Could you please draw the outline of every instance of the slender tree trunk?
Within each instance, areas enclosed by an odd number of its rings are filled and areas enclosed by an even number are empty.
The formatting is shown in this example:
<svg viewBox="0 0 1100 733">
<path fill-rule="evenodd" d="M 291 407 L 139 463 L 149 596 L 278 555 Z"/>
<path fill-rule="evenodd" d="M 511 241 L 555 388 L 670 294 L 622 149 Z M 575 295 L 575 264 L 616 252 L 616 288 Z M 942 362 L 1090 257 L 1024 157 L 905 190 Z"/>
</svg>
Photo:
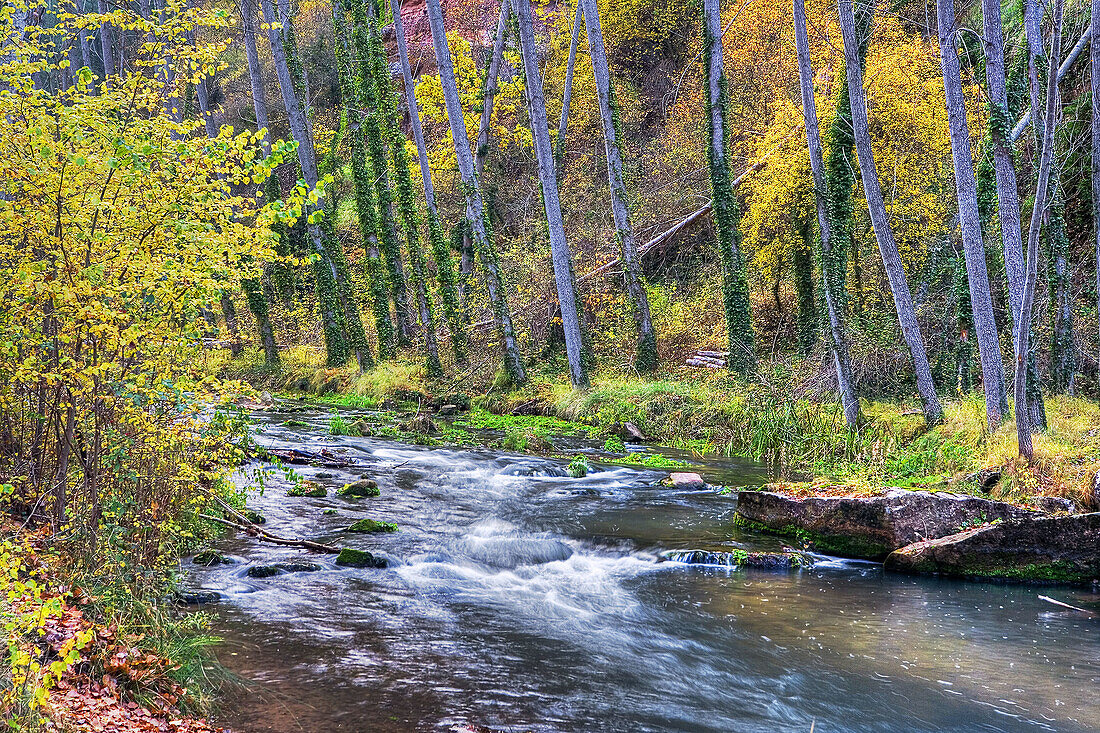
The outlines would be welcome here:
<svg viewBox="0 0 1100 733">
<path fill-rule="evenodd" d="M 384 53 L 369 0 L 355 0 L 350 4 L 354 26 L 353 38 L 358 62 L 364 114 L 362 123 L 375 184 L 375 196 L 378 208 L 378 240 L 387 271 L 395 312 L 397 342 L 399 346 L 411 345 L 414 326 L 410 306 L 407 278 L 401 252 L 397 221 L 394 216 L 395 197 L 387 160 L 386 135 L 387 127 L 382 119 L 384 100 L 390 87 L 389 72 L 383 62 L 381 72 L 376 62 L 378 55 Z"/>
<path fill-rule="evenodd" d="M 521 385 L 527 380 L 525 369 L 514 331 L 491 229 L 483 202 L 466 131 L 464 115 L 459 97 L 439 0 L 427 0 L 427 10 L 446 108 L 467 204 L 466 216 L 472 230 L 473 238 L 486 271 L 487 286 L 504 354 L 504 365 L 514 384 Z"/>
<path fill-rule="evenodd" d="M 561 209 L 540 70 L 538 64 L 530 0 L 512 0 L 516 6 L 519 31 L 519 39 L 525 74 L 525 83 L 532 133 L 549 232 L 551 256 L 554 271 L 572 385 L 578 389 L 585 389 L 590 385 L 584 361 L 581 317 L 576 295 L 576 287 L 572 269 L 572 257 L 566 237 Z"/>
<path fill-rule="evenodd" d="M 1008 407 L 1004 384 L 1004 371 L 992 302 L 980 216 L 978 210 L 977 190 L 959 61 L 955 45 L 956 25 L 953 0 L 936 0 L 941 62 L 955 175 L 958 208 L 975 334 L 982 366 L 982 377 L 985 396 L 987 427 L 991 433 L 1000 425 Z"/>
<path fill-rule="evenodd" d="M 256 118 L 257 130 L 269 130 L 268 109 L 262 69 L 258 55 L 256 39 L 256 8 L 252 0 L 238 0 L 238 8 L 242 21 L 242 32 L 244 39 L 254 113 Z M 265 357 L 265 366 L 270 369 L 277 367 L 280 361 L 268 305 L 260 281 L 256 279 L 246 279 L 241 284 L 249 309 L 254 318 Z M 270 153 L 271 147 L 269 138 L 265 136 L 261 144 L 265 155 Z M 273 170 L 271 181 L 278 188 L 277 176 Z M 269 273 L 271 268 L 265 264 L 264 272 Z"/>
<path fill-rule="evenodd" d="M 728 122 L 727 118 L 728 90 L 724 73 L 721 22 L 719 0 L 703 0 L 703 38 L 707 92 L 706 110 L 709 124 L 708 156 L 712 189 L 714 218 L 717 226 L 719 249 L 722 261 L 724 305 L 730 346 L 729 368 L 746 376 L 755 370 L 756 362 L 754 336 L 751 321 L 751 309 L 740 246 L 739 211 L 732 185 L 727 157 L 728 143 Z"/>
<path fill-rule="evenodd" d="M 1039 238 L 1043 216 L 1047 207 L 1047 199 L 1053 155 L 1055 125 L 1058 108 L 1058 62 L 1060 51 L 1063 9 L 1063 0 L 1054 0 L 1054 13 L 1047 81 L 1047 95 L 1038 176 L 1035 196 L 1028 234 L 1028 245 L 1026 265 L 1026 277 L 1021 308 L 1021 318 L 1016 340 L 1015 395 L 1016 406 L 1027 403 L 1027 397 L 1029 339 L 1036 282 Z M 1019 455 L 1032 462 L 1034 455 L 1029 417 L 1026 410 L 1016 409 L 1016 420 Z M 1032 90 L 1033 104 L 1036 105 L 1037 91 Z M 1035 68 L 1034 57 L 1029 65 Z M 1033 57 L 1036 43 L 1032 43 Z"/>
<path fill-rule="evenodd" d="M 444 312 L 450 331 L 451 345 L 457 365 L 465 365 L 467 358 L 467 338 L 465 322 L 459 305 L 455 270 L 449 244 L 438 213 L 427 152 L 409 59 L 400 8 L 400 0 L 390 0 L 394 18 L 395 32 L 413 138 L 416 145 L 428 214 L 429 240 L 436 266 Z"/>
<path fill-rule="evenodd" d="M 1062 180 L 1062 172 L 1056 147 L 1053 155 L 1047 224 L 1047 241 L 1049 249 L 1048 270 L 1052 335 L 1050 349 L 1050 388 L 1053 394 L 1073 394 L 1076 368 L 1076 348 L 1074 337 L 1073 299 L 1070 291 L 1069 244 L 1065 218 L 1065 203 Z"/>
<path fill-rule="evenodd" d="M 838 390 L 847 426 L 856 430 L 860 421 L 860 405 L 852 384 L 843 301 L 843 297 L 838 298 L 834 288 L 843 288 L 843 279 L 838 285 L 829 275 L 826 267 L 834 246 L 828 208 L 828 191 L 825 180 L 822 148 L 813 87 L 813 76 L 807 32 L 804 0 L 793 0 L 795 33 L 804 119 L 807 137 L 820 239 L 823 291 L 829 324 L 828 341 L 837 377 Z"/>
<path fill-rule="evenodd" d="M 889 223 L 872 151 L 861 67 L 859 61 L 859 47 L 852 0 L 839 0 L 839 17 L 845 52 L 848 90 L 851 102 L 853 130 L 860 171 L 872 223 L 897 312 L 902 332 L 912 356 L 918 388 L 927 425 L 932 427 L 943 420 L 943 411 L 934 386 L 923 340 L 900 254 Z"/>
<path fill-rule="evenodd" d="M 480 178 L 483 173 L 485 160 L 487 156 L 489 135 L 494 102 L 498 87 L 500 69 L 507 32 L 511 0 L 502 0 L 498 25 L 484 84 L 481 113 L 476 143 L 475 164 L 476 175 Z"/>
<path fill-rule="evenodd" d="M 577 21 L 574 32 L 574 48 L 571 52 L 571 59 L 575 52 L 577 29 L 583 11 L 600 108 L 613 211 L 623 267 L 625 288 L 633 304 L 637 335 L 635 366 L 639 372 L 648 373 L 656 369 L 658 360 L 655 331 L 653 325 L 640 262 L 633 230 L 622 171 L 621 134 L 618 121 L 618 111 L 605 50 L 596 0 L 579 0 Z M 564 138 L 565 110 L 559 132 L 558 170 L 560 171 L 561 142 Z M 571 82 L 571 70 L 567 79 L 567 90 Z"/>
<path fill-rule="evenodd" d="M 114 35 L 113 28 L 109 22 L 102 22 L 100 25 L 100 45 L 101 57 L 104 68 L 105 83 L 110 83 L 105 80 L 116 72 L 113 42 Z M 100 14 L 105 14 L 111 11 L 106 0 L 97 0 L 97 9 Z"/>
<path fill-rule="evenodd" d="M 816 305 L 813 265 L 813 223 L 808 216 L 800 226 L 802 240 L 793 245 L 792 266 L 797 302 L 797 336 L 799 352 L 803 355 L 810 355 L 817 341 L 818 315 Z"/>
<path fill-rule="evenodd" d="M 260 0 L 268 29 L 269 41 L 289 123 L 293 137 L 298 142 L 297 155 L 303 177 L 308 188 L 316 188 L 318 177 L 314 148 L 306 118 L 290 69 L 282 37 L 277 27 L 280 21 L 271 0 Z M 322 234 L 317 224 L 308 224 L 308 233 L 311 249 L 319 256 L 314 269 L 319 309 L 325 338 L 327 359 L 330 366 L 341 366 L 347 362 L 348 346 L 343 331 L 342 317 L 337 290 L 337 273 L 335 264 L 322 241 Z"/>
<path fill-rule="evenodd" d="M 1015 343 L 1015 325 L 1018 321 L 1025 275 L 1019 195 L 1011 141 L 1011 116 L 1008 107 L 1006 74 L 1000 0 L 982 0 L 983 24 L 983 44 L 990 111 L 990 123 L 997 190 L 997 212 L 1000 223 L 1009 296 L 1013 321 L 1013 335 Z"/>
<path fill-rule="evenodd" d="M 1094 102 L 1091 107 L 1092 197 L 1092 217 L 1096 255 L 1096 290 L 1098 301 L 1098 316 L 1100 316 L 1100 105 Z M 1100 100 L 1100 40 L 1090 44 L 1090 68 L 1091 96 L 1092 100 Z M 1100 39 L 1100 0 L 1092 0 L 1090 26 L 1092 39 Z M 1098 324 L 1098 337 L 1100 337 L 1100 324 Z M 1100 366 L 1100 352 L 1097 357 Z"/>
<path fill-rule="evenodd" d="M 232 299 L 228 291 L 222 291 L 220 298 L 220 304 L 229 337 L 231 354 L 235 357 L 240 355 L 242 348 L 238 326 L 236 309 Z"/>
<path fill-rule="evenodd" d="M 571 40 L 564 83 L 563 99 L 555 151 L 555 165 L 559 178 L 561 173 L 572 92 L 573 76 L 578 45 L 582 14 L 588 12 L 583 10 L 582 1 L 578 0 L 571 35 Z M 586 21 L 590 40 L 592 35 L 590 21 Z M 602 33 L 600 33 L 600 42 L 602 48 Z"/>
<path fill-rule="evenodd" d="M 412 276 L 410 280 L 415 295 L 418 313 L 425 337 L 427 373 L 432 378 L 440 378 L 444 375 L 439 353 L 435 322 L 434 308 L 427 285 L 427 266 L 420 239 L 421 223 L 415 194 L 413 189 L 405 138 L 399 124 L 397 99 L 392 86 L 386 53 L 381 41 L 379 27 L 381 20 L 371 15 L 371 29 L 372 73 L 378 89 L 379 105 L 378 110 L 383 118 L 382 125 L 389 146 L 398 204 Z M 399 7 L 396 16 L 400 15 Z"/>
</svg>

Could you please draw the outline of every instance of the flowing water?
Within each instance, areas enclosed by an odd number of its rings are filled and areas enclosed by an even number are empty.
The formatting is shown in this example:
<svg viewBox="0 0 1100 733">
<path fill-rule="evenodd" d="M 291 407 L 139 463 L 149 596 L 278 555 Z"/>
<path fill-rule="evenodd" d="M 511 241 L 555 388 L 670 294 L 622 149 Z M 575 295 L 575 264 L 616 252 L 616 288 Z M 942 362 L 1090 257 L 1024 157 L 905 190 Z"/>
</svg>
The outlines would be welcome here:
<svg viewBox="0 0 1100 733">
<path fill-rule="evenodd" d="M 218 545 L 239 562 L 207 568 L 187 564 L 189 583 L 224 594 L 214 610 L 222 663 L 254 684 L 243 693 L 226 721 L 235 731 L 446 731 L 465 724 L 503 731 L 818 731 L 1084 731 L 1100 729 L 1100 621 L 1041 602 L 1038 591 L 1081 605 L 1099 600 L 1093 591 L 955 582 L 887 575 L 875 564 L 823 558 L 813 570 L 779 574 L 656 561 L 664 549 L 779 549 L 781 541 L 733 529 L 734 499 L 711 490 L 686 492 L 658 485 L 666 472 L 607 466 L 582 479 L 569 478 L 561 461 L 482 450 L 429 449 L 389 441 L 327 436 L 327 412 L 296 414 L 308 427 L 284 428 L 273 414 L 259 440 L 274 447 L 330 448 L 358 464 L 354 470 L 294 467 L 330 489 L 325 499 L 286 498 L 287 482 L 278 474 L 269 475 L 263 495 L 250 499 L 275 532 L 370 550 L 391 561 L 386 570 L 338 568 L 327 558 L 310 558 L 324 569 L 251 579 L 246 567 L 298 557 L 299 551 L 230 538 Z M 703 461 L 699 470 L 715 484 L 757 484 L 768 479 L 766 470 L 749 463 Z M 383 496 L 349 502 L 333 491 L 362 474 L 377 478 Z M 339 530 L 366 516 L 400 524 L 396 534 L 354 535 Z"/>
</svg>

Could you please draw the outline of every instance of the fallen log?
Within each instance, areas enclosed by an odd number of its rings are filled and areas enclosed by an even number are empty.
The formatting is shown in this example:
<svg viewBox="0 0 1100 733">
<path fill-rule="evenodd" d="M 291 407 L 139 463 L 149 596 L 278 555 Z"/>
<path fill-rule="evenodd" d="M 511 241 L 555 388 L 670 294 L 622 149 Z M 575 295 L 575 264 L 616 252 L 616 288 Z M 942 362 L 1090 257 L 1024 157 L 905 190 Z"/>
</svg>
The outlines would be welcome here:
<svg viewBox="0 0 1100 733">
<path fill-rule="evenodd" d="M 295 546 L 314 552 L 326 554 L 340 554 L 341 548 L 309 540 L 280 537 L 260 528 L 246 520 L 237 521 L 204 513 L 196 513 L 199 518 L 235 528 L 260 541 L 283 546 Z"/>
<path fill-rule="evenodd" d="M 312 465 L 330 468 L 349 468 L 357 466 L 355 462 L 340 458 L 323 450 L 316 453 L 295 449 L 276 449 L 267 451 L 268 456 L 276 458 L 284 463 L 299 465 Z"/>
</svg>

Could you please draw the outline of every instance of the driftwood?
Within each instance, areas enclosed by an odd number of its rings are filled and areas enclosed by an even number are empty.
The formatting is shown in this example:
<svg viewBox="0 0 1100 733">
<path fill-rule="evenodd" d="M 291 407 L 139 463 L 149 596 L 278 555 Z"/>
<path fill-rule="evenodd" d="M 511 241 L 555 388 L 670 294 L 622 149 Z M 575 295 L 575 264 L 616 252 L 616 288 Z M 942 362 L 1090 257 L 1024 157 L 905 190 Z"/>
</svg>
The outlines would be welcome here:
<svg viewBox="0 0 1100 733">
<path fill-rule="evenodd" d="M 338 554 L 342 549 L 333 546 L 302 539 L 293 539 L 281 537 L 264 530 L 249 522 L 232 520 L 203 513 L 197 513 L 198 517 L 240 530 L 252 537 L 261 541 L 279 545 L 300 547 L 313 552 L 328 554 Z"/>
<path fill-rule="evenodd" d="M 1097 612 L 1075 606 L 1065 603 L 1044 595 L 1037 595 L 1038 599 L 1045 601 L 1064 608 L 1081 612 L 1093 616 L 1100 615 Z"/>
<path fill-rule="evenodd" d="M 282 449 L 280 450 L 267 450 L 268 455 L 288 464 L 321 466 L 328 468 L 349 468 L 357 466 L 355 462 L 340 458 L 324 450 L 315 453 L 297 449 Z"/>
</svg>

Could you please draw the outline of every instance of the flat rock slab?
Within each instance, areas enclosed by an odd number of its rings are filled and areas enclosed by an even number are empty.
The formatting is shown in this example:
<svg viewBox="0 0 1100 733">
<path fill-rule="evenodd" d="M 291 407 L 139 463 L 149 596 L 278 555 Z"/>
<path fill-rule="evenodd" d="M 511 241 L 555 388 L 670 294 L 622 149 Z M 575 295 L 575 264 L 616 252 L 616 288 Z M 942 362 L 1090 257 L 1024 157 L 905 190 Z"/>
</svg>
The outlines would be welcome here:
<svg viewBox="0 0 1100 733">
<path fill-rule="evenodd" d="M 959 577 L 1071 583 L 1086 583 L 1100 579 L 1100 513 L 1015 520 L 995 523 L 939 538 L 914 543 L 891 553 L 885 563 L 886 570 L 909 573 L 934 573 Z"/>
<path fill-rule="evenodd" d="M 742 491 L 738 494 L 737 523 L 749 528 L 793 537 L 821 552 L 854 558 L 883 559 L 893 551 L 919 541 L 951 535 L 968 525 L 999 520 L 1012 520 L 1047 516 L 1005 503 L 968 495 L 895 489 L 878 496 L 866 497 L 840 497 L 818 496 L 795 498 L 774 492 Z"/>
<path fill-rule="evenodd" d="M 675 473 L 671 473 L 666 481 L 667 484 L 675 488 L 683 490 L 704 490 L 707 486 L 705 481 L 698 473 L 680 472 Z"/>
</svg>

